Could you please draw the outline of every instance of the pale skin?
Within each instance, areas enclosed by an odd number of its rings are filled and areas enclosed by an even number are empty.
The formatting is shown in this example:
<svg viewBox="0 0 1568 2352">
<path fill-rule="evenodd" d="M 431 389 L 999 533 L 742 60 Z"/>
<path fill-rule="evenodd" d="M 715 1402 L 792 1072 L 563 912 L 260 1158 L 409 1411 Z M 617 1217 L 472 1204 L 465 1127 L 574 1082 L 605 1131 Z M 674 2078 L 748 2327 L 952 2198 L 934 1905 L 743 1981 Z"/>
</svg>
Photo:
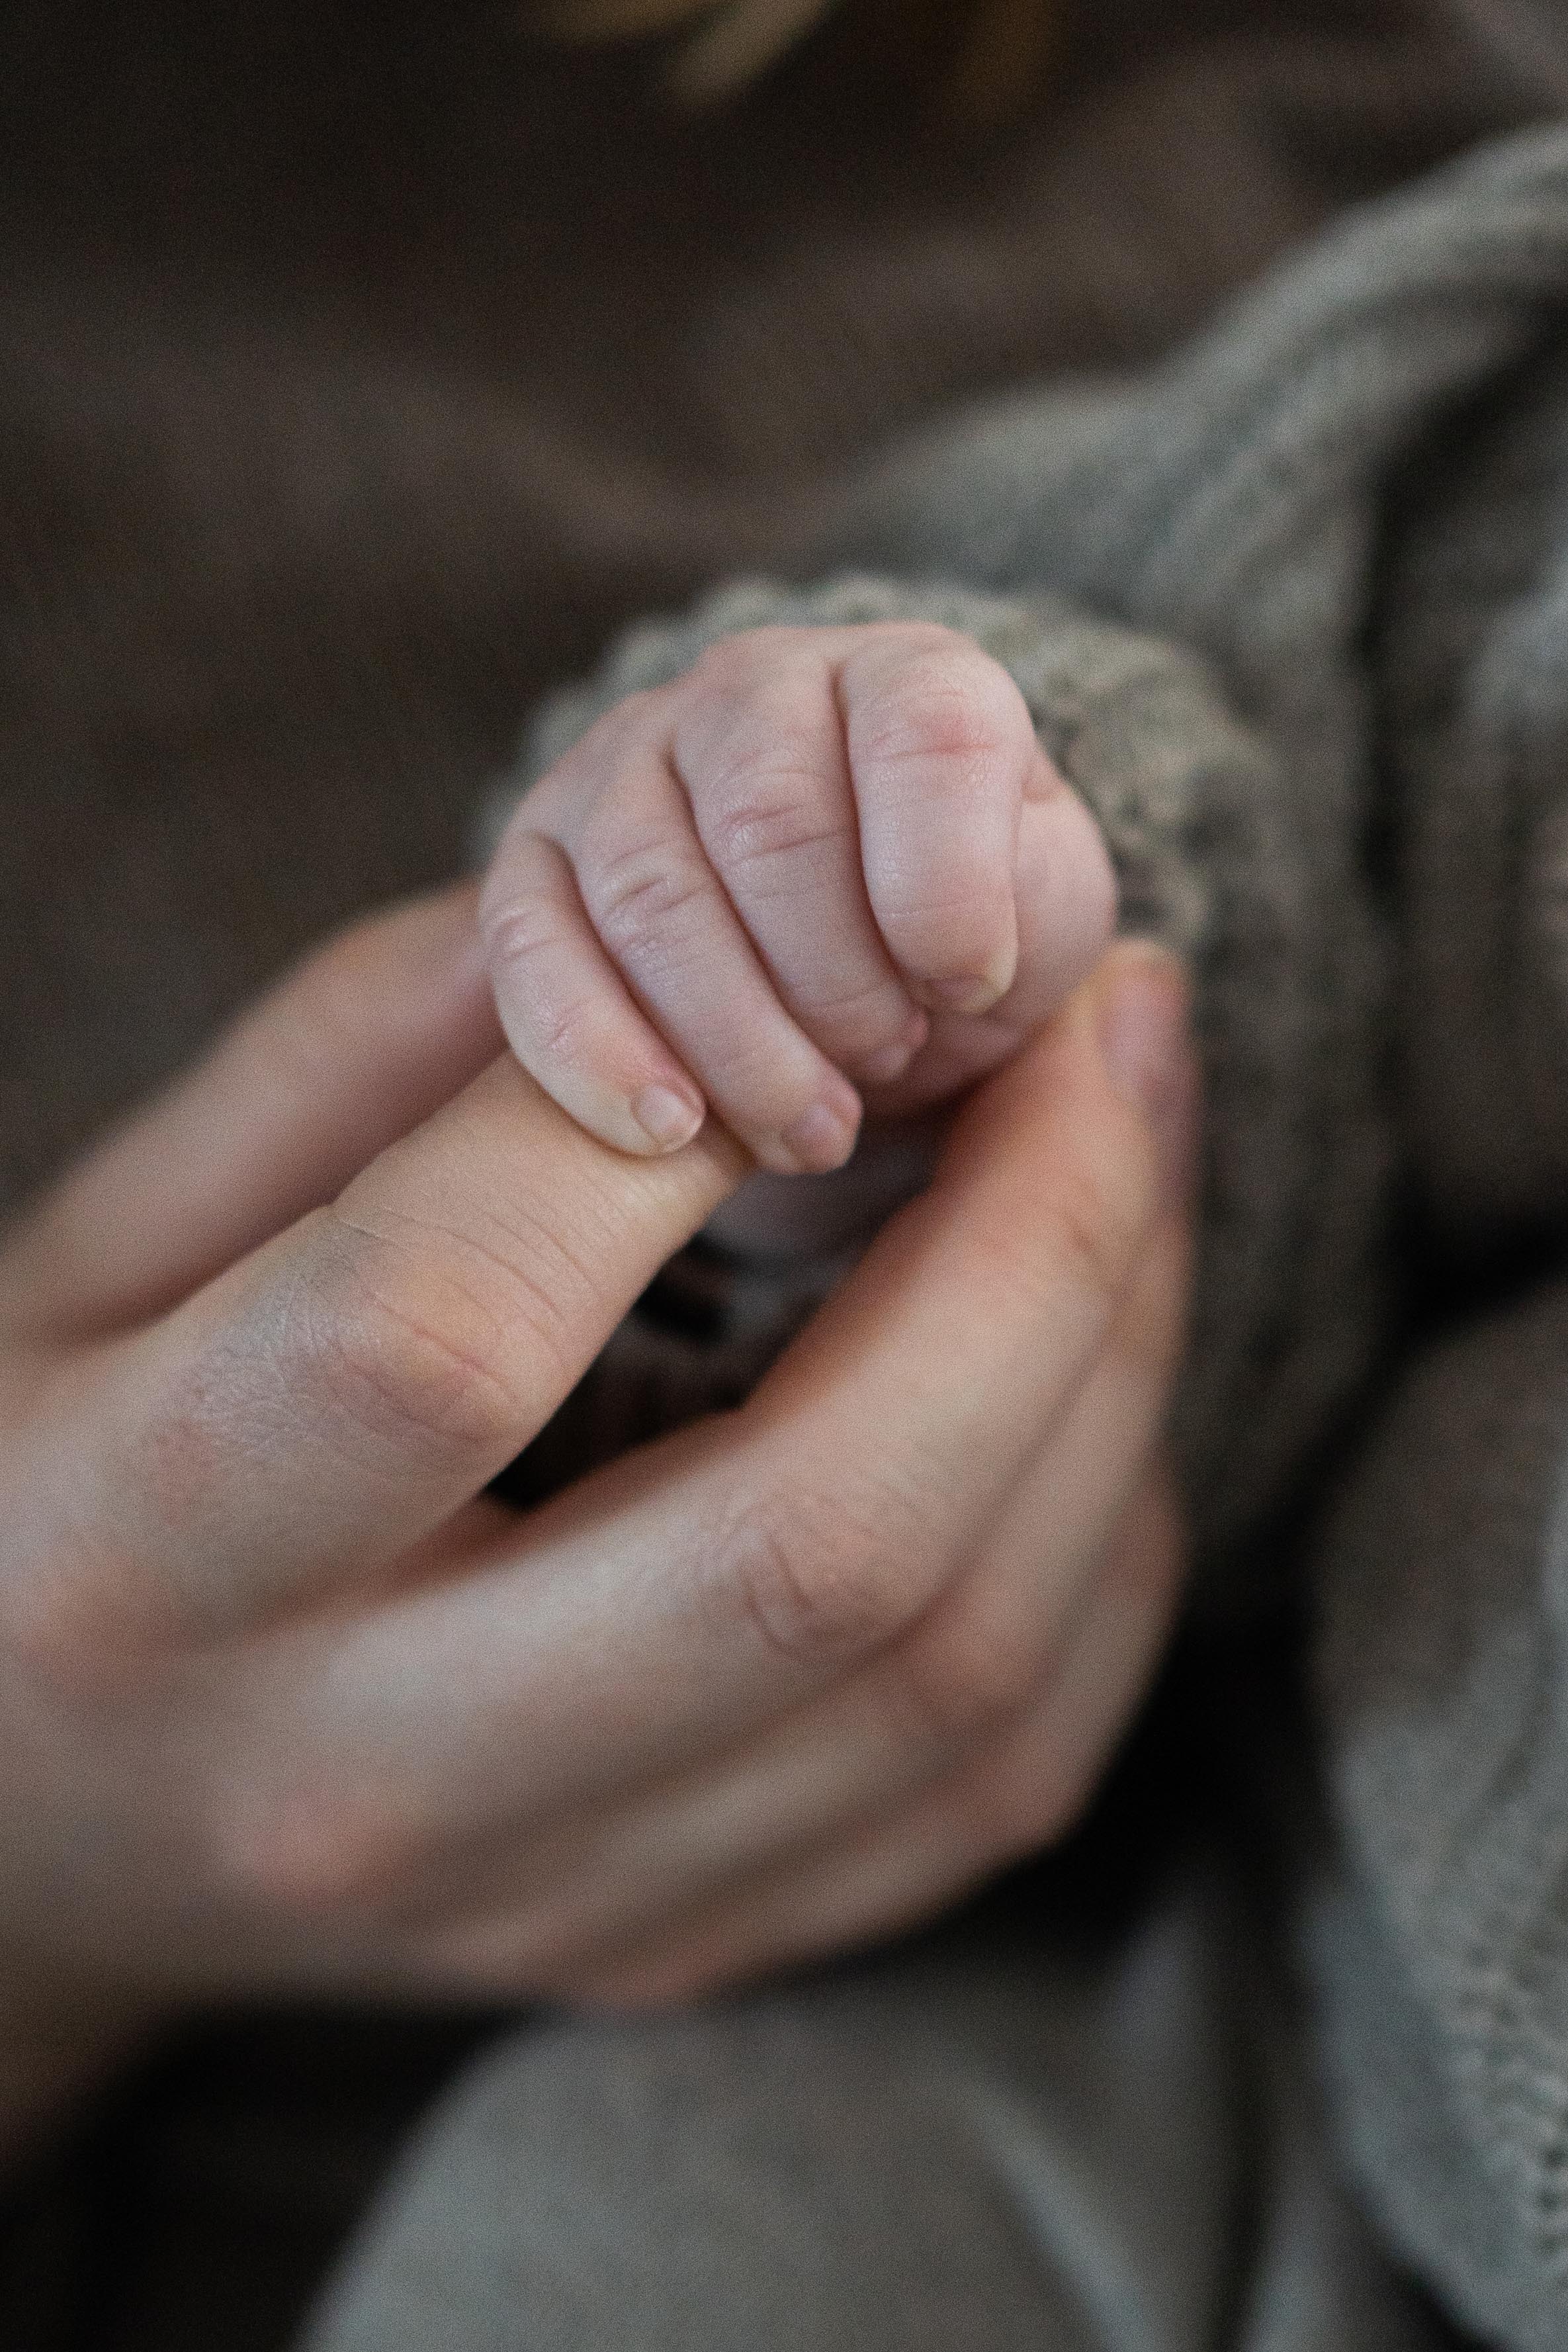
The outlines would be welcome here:
<svg viewBox="0 0 1568 2352">
<path fill-rule="evenodd" d="M 585 1131 L 504 1052 L 468 889 L 400 908 L 329 946 L 289 978 L 193 1073 L 39 1204 L 0 1255 L 0 2135 L 11 2150 L 133 2034 L 190 2003 L 255 1995 L 664 2000 L 887 1933 L 1065 1828 L 1092 1786 L 1166 1640 L 1181 1550 L 1157 1444 L 1182 1322 L 1191 1097 L 1180 973 L 1150 950 L 1117 949 L 956 1115 L 935 1177 L 740 1411 L 611 1465 L 521 1522 L 480 1491 L 552 1411 L 648 1278 L 756 1165 L 717 1118 L 682 1148 L 637 1155 Z"/>
<path fill-rule="evenodd" d="M 711 1110 L 768 1171 L 789 1173 L 836 1170 L 852 1151 L 863 1111 L 892 1118 L 944 1104 L 1009 1057 L 1087 971 L 1111 934 L 1114 883 L 1099 828 L 1041 751 L 1019 688 L 970 639 L 933 625 L 888 624 L 854 628 L 760 628 L 717 642 L 680 678 L 617 705 L 528 793 L 507 828 L 486 881 L 480 913 L 501 1020 L 517 1057 L 558 1103 L 606 1142 L 639 1154 L 680 1148 Z"/>
</svg>

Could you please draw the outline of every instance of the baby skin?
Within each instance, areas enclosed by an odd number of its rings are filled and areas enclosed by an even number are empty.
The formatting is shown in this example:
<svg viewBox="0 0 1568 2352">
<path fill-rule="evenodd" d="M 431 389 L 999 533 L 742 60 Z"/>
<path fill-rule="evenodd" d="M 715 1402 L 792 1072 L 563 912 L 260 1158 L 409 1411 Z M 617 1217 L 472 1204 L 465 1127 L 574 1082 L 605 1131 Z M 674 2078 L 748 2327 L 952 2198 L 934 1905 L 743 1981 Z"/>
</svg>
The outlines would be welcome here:
<svg viewBox="0 0 1568 2352">
<path fill-rule="evenodd" d="M 763 627 L 721 640 L 671 684 L 626 698 L 528 792 L 504 834 L 483 889 L 481 921 L 499 1015 L 517 1056 L 560 1107 L 604 1142 L 638 1155 L 678 1150 L 713 1114 L 776 1176 L 824 1175 L 850 1160 L 864 1118 L 892 1136 L 951 1100 L 1009 1057 L 1091 970 L 1114 925 L 1115 884 L 1100 829 L 1040 749 L 1021 695 L 1005 671 L 969 639 L 935 625 L 894 623 L 838 628 Z"/>
</svg>

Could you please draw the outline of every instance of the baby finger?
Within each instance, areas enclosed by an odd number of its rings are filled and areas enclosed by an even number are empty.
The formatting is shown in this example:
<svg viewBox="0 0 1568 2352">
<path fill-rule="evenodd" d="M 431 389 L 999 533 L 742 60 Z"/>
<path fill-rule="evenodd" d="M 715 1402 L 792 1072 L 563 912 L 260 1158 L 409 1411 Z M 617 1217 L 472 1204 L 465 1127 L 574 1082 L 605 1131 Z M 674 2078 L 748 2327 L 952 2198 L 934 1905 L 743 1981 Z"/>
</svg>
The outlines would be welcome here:
<svg viewBox="0 0 1568 2352">
<path fill-rule="evenodd" d="M 557 842 L 517 825 L 504 841 L 481 899 L 480 920 L 498 1011 L 509 1044 L 521 1064 L 567 1114 L 610 1146 L 642 1155 L 674 1150 L 691 1140 L 704 1121 L 706 1103 L 691 1077 L 637 1005 L 588 921 L 570 864 Z"/>
<path fill-rule="evenodd" d="M 1011 985 L 1018 960 L 1013 864 L 1024 784 L 1040 755 L 1026 705 L 1008 673 L 969 641 L 949 631 L 933 628 L 873 635 L 845 660 L 840 676 L 847 745 L 858 810 L 865 882 L 879 929 L 913 995 L 933 1011 L 972 1016 L 987 1011 Z"/>
</svg>

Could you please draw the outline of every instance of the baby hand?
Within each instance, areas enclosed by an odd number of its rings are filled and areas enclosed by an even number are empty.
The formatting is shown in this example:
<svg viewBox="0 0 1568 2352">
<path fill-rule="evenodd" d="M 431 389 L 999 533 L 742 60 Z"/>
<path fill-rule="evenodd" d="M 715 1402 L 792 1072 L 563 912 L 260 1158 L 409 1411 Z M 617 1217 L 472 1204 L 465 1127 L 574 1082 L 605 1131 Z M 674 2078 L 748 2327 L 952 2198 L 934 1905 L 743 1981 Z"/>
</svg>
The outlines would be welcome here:
<svg viewBox="0 0 1568 2352">
<path fill-rule="evenodd" d="M 480 917 L 501 1021 L 517 1057 L 561 1108 L 605 1142 L 639 1154 L 670 1151 L 691 1139 L 709 1107 L 766 1168 L 790 1173 L 837 1168 L 852 1150 L 862 1108 L 899 1115 L 939 1103 L 1002 1061 L 1061 1003 L 1100 955 L 1114 919 L 1114 881 L 1099 828 L 1040 751 L 1023 698 L 1005 671 L 969 639 L 934 625 L 893 623 L 835 628 L 765 627 L 720 640 L 671 684 L 629 697 L 601 719 L 526 795 L 501 841 L 484 888 Z"/>
</svg>

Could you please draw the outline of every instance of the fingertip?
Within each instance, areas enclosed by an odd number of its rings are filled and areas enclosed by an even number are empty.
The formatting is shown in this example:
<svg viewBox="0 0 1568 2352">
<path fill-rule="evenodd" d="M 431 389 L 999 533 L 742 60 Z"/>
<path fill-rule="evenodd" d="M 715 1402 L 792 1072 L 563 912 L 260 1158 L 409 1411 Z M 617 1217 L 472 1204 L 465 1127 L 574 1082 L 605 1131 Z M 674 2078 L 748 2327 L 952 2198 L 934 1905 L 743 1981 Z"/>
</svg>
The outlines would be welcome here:
<svg viewBox="0 0 1568 2352">
<path fill-rule="evenodd" d="M 694 1140 L 706 1120 L 706 1104 L 669 1084 L 653 1080 L 629 1095 L 553 1085 L 545 1087 L 558 1106 L 580 1127 L 612 1149 L 640 1158 L 666 1158 L 677 1153 Z"/>
<path fill-rule="evenodd" d="M 682 1149 L 695 1139 L 704 1121 L 706 1107 L 700 1101 L 668 1086 L 655 1083 L 642 1087 L 629 1105 L 633 1118 L 646 1140 L 641 1148 L 660 1154 L 667 1154 Z"/>
<path fill-rule="evenodd" d="M 788 1174 L 827 1174 L 843 1166 L 854 1152 L 862 1108 L 858 1093 L 844 1081 L 821 1096 L 786 1128 L 754 1148 L 761 1165 L 774 1172 Z"/>
<path fill-rule="evenodd" d="M 930 1037 L 930 1023 L 925 1013 L 918 1008 L 912 1008 L 901 1036 L 873 1053 L 862 1055 L 856 1066 L 856 1075 L 865 1085 L 888 1086 L 903 1076 Z"/>
<path fill-rule="evenodd" d="M 853 1150 L 859 1121 L 847 1118 L 834 1105 L 821 1103 L 812 1106 L 787 1133 L 784 1140 L 802 1171 L 825 1173 L 844 1164 Z"/>
<path fill-rule="evenodd" d="M 643 1159 L 672 1157 L 694 1140 L 706 1118 L 706 1103 L 695 1091 L 673 1082 L 667 1074 L 638 1085 L 591 1074 L 583 1068 L 562 1068 L 534 1051 L 521 1051 L 514 1042 L 514 1056 L 548 1097 L 578 1127 L 611 1150 Z"/>
<path fill-rule="evenodd" d="M 930 1010 L 943 1014 L 971 1018 L 988 1013 L 1010 991 L 1017 974 L 1019 948 L 1015 927 L 1007 940 L 998 948 L 978 973 L 926 980 L 917 984 L 915 991 Z"/>
</svg>

